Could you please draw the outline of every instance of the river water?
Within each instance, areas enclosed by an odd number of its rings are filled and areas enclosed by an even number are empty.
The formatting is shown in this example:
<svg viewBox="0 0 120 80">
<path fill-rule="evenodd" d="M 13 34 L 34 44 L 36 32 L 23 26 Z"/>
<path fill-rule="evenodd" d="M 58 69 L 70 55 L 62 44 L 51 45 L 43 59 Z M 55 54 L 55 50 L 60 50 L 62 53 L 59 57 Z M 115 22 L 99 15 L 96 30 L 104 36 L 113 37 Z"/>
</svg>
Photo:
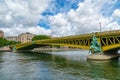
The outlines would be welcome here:
<svg viewBox="0 0 120 80">
<path fill-rule="evenodd" d="M 88 54 L 89 56 L 88 51 L 59 51 L 61 52 L 57 52 L 39 53 L 22 53 L 4 52 L 0 52 L 0 80 L 120 80 L 120 59 L 113 60 L 109 61 L 89 61 L 85 58 Z"/>
</svg>

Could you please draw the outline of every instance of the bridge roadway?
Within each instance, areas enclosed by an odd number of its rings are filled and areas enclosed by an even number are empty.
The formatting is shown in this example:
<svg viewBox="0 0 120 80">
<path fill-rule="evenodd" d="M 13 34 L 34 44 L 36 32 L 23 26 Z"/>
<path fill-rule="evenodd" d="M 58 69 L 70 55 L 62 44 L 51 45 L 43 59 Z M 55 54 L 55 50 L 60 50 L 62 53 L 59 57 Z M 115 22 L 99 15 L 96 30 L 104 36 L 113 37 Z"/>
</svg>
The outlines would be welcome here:
<svg viewBox="0 0 120 80">
<path fill-rule="evenodd" d="M 59 37 L 58 37 L 50 39 L 43 40 L 39 40 L 30 42 L 23 43 L 15 45 L 15 49 L 18 50 L 29 50 L 39 47 L 53 45 L 63 46 L 74 47 L 78 48 L 85 49 L 89 50 L 90 48 L 91 43 L 92 39 L 93 33 L 88 33 L 86 34 L 77 35 L 73 36 Z M 103 52 L 116 51 L 120 48 L 120 30 L 112 30 L 112 31 L 96 32 L 95 31 L 95 35 L 98 39 L 98 41 L 101 45 L 101 48 Z"/>
</svg>

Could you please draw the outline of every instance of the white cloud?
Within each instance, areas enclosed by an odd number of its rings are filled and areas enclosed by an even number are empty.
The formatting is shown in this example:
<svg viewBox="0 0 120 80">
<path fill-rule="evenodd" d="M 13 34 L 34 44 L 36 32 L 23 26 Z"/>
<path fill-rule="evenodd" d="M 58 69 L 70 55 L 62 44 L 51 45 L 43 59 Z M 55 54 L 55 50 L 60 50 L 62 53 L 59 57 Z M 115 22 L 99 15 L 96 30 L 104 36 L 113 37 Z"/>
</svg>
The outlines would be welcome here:
<svg viewBox="0 0 120 80">
<path fill-rule="evenodd" d="M 54 36 L 65 36 L 74 34 L 73 30 L 74 31 L 72 28 L 71 23 L 67 20 L 66 15 L 60 13 L 54 16 L 49 17 L 49 21 L 50 19 L 51 23 L 50 22 L 52 34 Z"/>
<path fill-rule="evenodd" d="M 105 30 L 116 30 L 120 29 L 120 25 L 116 22 L 111 22 L 113 23 L 109 23 L 105 28 Z"/>
<path fill-rule="evenodd" d="M 114 10 L 114 11 L 112 15 L 116 17 L 120 17 L 120 10 L 118 9 Z"/>
<path fill-rule="evenodd" d="M 24 26 L 21 24 L 19 25 L 14 25 L 14 26 L 10 28 L 8 27 L 4 28 L 0 28 L 4 31 L 5 35 L 9 36 L 13 35 L 11 36 L 16 36 L 22 33 L 29 32 L 35 34 L 37 34 L 38 36 L 38 34 L 51 35 L 51 30 L 46 30 L 46 29 L 39 26 L 35 27 L 37 26 L 33 27 L 35 26 L 28 27 L 30 28 L 26 27 L 22 27 Z M 19 32 L 19 33 L 18 34 L 18 32 Z"/>
<path fill-rule="evenodd" d="M 5 35 L 10 35 L 10 34 L 12 35 L 17 34 L 17 35 L 22 32 L 30 31 L 34 33 L 34 34 L 39 32 L 39 34 L 44 34 L 46 31 L 46 34 L 50 32 L 49 31 L 39 26 L 38 28 L 37 23 L 38 25 L 39 21 L 42 17 L 42 15 L 39 15 L 46 10 L 51 0 L 13 0 L 15 1 L 11 0 L 3 0 L 1 1 L 0 2 L 0 6 L 1 4 L 0 9 L 0 29 L 4 30 L 5 31 Z M 18 26 L 20 25 L 24 26 L 22 27 Z M 34 26 L 36 27 L 33 27 Z M 37 31 L 34 31 L 35 30 Z"/>
<path fill-rule="evenodd" d="M 95 1 L 97 0 L 86 0 L 82 3 L 79 3 L 78 6 L 79 7 L 75 10 L 71 9 L 70 11 L 65 14 L 66 13 L 60 13 L 56 15 L 52 16 L 49 17 L 52 33 L 52 35 L 57 36 L 63 36 L 75 34 L 87 33 L 95 31 L 95 32 L 100 30 L 100 24 L 99 24 L 101 21 L 102 31 L 109 30 L 110 28 L 115 29 L 119 29 L 120 27 L 120 26 L 117 22 L 113 21 L 112 20 L 112 16 L 108 17 L 103 16 L 101 12 L 102 12 L 101 10 L 104 4 L 105 5 L 106 3 L 110 4 L 114 4 L 116 1 L 109 0 L 109 2 L 107 1 L 99 0 Z M 112 13 L 115 15 L 119 13 L 119 11 Z M 55 34 L 57 35 L 54 35 Z"/>
</svg>

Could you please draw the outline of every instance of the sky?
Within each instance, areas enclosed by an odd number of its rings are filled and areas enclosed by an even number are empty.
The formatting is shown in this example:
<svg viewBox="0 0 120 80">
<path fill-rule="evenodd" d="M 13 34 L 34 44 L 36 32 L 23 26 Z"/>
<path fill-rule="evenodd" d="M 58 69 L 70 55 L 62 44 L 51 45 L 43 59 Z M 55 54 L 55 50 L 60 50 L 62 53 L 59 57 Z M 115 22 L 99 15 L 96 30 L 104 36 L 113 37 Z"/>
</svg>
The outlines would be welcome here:
<svg viewBox="0 0 120 80">
<path fill-rule="evenodd" d="M 28 32 L 39 35 L 43 34 L 44 35 L 49 35 L 55 37 L 60 37 L 65 36 L 76 35 L 94 32 L 99 32 L 100 30 L 100 23 L 101 25 L 101 30 L 103 31 L 112 30 L 116 30 L 120 29 L 120 0 L 0 0 L 0 30 L 3 30 L 6 37 L 7 36 L 16 36 L 22 33 Z"/>
</svg>

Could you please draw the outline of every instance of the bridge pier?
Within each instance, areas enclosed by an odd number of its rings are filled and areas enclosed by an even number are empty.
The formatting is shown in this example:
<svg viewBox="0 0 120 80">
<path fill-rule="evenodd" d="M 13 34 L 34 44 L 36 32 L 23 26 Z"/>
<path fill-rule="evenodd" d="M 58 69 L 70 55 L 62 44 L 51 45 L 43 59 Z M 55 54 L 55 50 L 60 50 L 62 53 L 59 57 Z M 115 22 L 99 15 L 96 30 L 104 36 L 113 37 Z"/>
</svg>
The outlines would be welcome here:
<svg viewBox="0 0 120 80">
<path fill-rule="evenodd" d="M 120 56 L 120 54 L 116 53 L 112 54 L 114 53 L 110 54 L 109 52 L 109 54 L 103 53 L 94 53 L 87 56 L 88 61 L 89 60 L 108 60 L 112 59 L 117 58 Z"/>
</svg>

